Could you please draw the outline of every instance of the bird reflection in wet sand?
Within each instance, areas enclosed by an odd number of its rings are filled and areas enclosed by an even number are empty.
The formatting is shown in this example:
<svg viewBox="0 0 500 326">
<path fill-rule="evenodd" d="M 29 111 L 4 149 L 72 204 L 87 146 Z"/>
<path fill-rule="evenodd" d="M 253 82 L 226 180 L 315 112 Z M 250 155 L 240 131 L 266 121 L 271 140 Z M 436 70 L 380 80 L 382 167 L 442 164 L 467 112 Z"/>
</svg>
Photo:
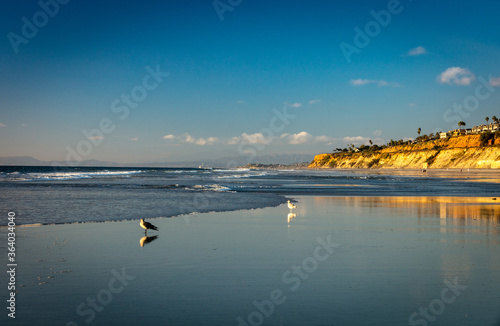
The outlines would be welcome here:
<svg viewBox="0 0 500 326">
<path fill-rule="evenodd" d="M 294 213 L 290 213 L 287 215 L 287 219 L 289 226 L 290 224 L 292 221 L 292 220 L 298 215 Z"/>
<path fill-rule="evenodd" d="M 158 237 L 158 235 L 154 235 L 156 236 L 145 236 L 140 239 L 140 246 L 142 247 L 147 244 L 157 239 Z"/>
<path fill-rule="evenodd" d="M 145 228 L 145 233 L 147 236 L 147 230 L 149 229 L 153 230 L 158 231 L 158 228 L 150 223 L 145 221 L 143 220 L 145 219 L 141 219 L 140 221 L 140 225 L 144 230 Z"/>
</svg>

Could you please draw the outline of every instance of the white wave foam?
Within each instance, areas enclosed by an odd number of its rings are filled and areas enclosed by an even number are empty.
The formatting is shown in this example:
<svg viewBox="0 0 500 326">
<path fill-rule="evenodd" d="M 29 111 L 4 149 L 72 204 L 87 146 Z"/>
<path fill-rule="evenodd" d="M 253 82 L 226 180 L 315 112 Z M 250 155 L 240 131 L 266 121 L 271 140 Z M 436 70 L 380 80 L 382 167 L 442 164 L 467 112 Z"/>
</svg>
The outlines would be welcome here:
<svg viewBox="0 0 500 326">
<path fill-rule="evenodd" d="M 128 176 L 134 174 L 141 173 L 142 171 L 139 170 L 135 171 L 112 171 L 90 172 L 59 172 L 37 173 L 30 173 L 20 174 L 13 172 L 16 176 L 12 178 L 4 178 L 8 181 L 36 181 L 38 180 L 43 181 L 58 180 L 81 179 L 85 179 L 98 177 L 115 176 Z"/>
</svg>

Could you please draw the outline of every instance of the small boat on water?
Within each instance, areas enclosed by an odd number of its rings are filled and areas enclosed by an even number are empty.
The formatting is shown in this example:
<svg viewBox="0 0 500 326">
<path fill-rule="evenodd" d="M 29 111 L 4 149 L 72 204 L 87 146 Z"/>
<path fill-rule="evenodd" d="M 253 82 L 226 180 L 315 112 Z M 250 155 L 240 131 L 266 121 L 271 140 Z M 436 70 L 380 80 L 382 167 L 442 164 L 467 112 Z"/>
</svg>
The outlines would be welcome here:
<svg viewBox="0 0 500 326">
<path fill-rule="evenodd" d="M 199 167 L 199 169 L 203 169 L 210 170 L 213 168 L 209 167 L 205 167 L 203 161 L 202 163 Z"/>
</svg>

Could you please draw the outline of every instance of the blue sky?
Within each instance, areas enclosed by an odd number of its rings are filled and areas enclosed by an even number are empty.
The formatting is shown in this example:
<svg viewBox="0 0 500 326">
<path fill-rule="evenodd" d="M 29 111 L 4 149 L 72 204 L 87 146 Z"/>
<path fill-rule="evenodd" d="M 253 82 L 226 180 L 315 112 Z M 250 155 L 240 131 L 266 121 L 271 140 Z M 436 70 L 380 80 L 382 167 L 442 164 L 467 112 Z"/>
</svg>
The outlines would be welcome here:
<svg viewBox="0 0 500 326">
<path fill-rule="evenodd" d="M 390 140 L 415 138 L 419 127 L 425 133 L 453 129 L 461 119 L 471 126 L 483 123 L 486 116 L 500 116 L 500 30 L 498 1 L 355 1 L 108 1 L 92 4 L 82 1 L 12 1 L 2 4 L 0 27 L 3 36 L 0 51 L 0 156 L 30 155 L 42 160 L 79 160 L 94 159 L 124 163 L 203 160 L 225 157 L 247 157 L 271 154 L 317 154 L 353 143 L 359 145 L 370 140 L 380 144 Z"/>
</svg>

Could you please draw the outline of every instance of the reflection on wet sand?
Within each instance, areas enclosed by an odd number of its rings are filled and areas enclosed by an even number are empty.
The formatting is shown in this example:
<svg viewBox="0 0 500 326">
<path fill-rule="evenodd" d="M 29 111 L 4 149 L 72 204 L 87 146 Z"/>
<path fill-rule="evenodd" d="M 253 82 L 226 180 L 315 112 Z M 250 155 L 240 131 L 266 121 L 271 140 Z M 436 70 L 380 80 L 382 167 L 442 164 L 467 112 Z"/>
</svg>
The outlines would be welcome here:
<svg viewBox="0 0 500 326">
<path fill-rule="evenodd" d="M 395 197 L 382 197 L 315 197 L 315 201 L 321 202 L 326 201 L 335 201 L 344 202 L 346 205 L 356 207 L 385 207 L 400 210 L 407 210 L 417 214 L 418 217 L 462 218 L 463 219 L 486 219 L 500 221 L 500 200 L 495 197 L 427 197 L 423 196 L 415 197 Z"/>
<path fill-rule="evenodd" d="M 142 247 L 147 244 L 157 239 L 158 237 L 158 235 L 154 235 L 156 236 L 145 236 L 140 239 L 140 246 Z"/>
<path fill-rule="evenodd" d="M 289 228 L 292 221 L 297 215 L 298 214 L 292 213 L 288 213 L 287 218 L 287 219 L 288 224 Z"/>
<path fill-rule="evenodd" d="M 467 233 L 479 233 L 496 234 L 500 234 L 500 199 L 495 197 L 390 197 L 314 197 L 315 202 L 335 201 L 340 205 L 362 208 L 362 207 L 375 208 L 382 207 L 389 208 L 401 215 L 406 216 L 411 215 L 420 218 L 440 218 L 440 232 L 445 233 L 464 233 L 467 226 Z"/>
</svg>

